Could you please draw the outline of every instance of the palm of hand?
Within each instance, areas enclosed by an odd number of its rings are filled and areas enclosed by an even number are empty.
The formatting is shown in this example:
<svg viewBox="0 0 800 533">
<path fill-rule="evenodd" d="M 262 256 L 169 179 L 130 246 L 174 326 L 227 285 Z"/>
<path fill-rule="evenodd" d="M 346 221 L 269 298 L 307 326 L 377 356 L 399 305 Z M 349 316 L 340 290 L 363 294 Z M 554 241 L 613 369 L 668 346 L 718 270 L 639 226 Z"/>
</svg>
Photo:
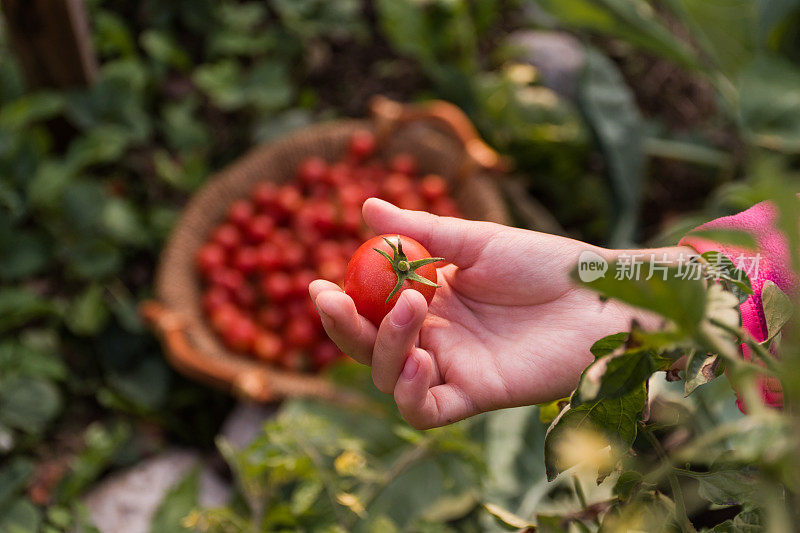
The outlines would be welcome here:
<svg viewBox="0 0 800 533">
<path fill-rule="evenodd" d="M 418 346 L 431 354 L 435 372 L 430 386 L 447 385 L 458 389 L 474 412 L 541 402 L 568 395 L 575 386 L 578 374 L 591 360 L 589 348 L 604 332 L 613 333 L 625 328 L 614 303 L 602 304 L 594 293 L 576 288 L 569 282 L 569 273 L 579 252 L 571 248 L 574 241 L 541 235 L 541 245 L 515 252 L 514 256 L 504 258 L 493 252 L 512 249 L 506 239 L 495 238 L 473 265 L 462 269 L 450 265 L 439 270 L 439 287 L 420 331 Z M 533 248 L 540 249 L 540 257 L 531 256 Z M 585 326 L 589 323 L 593 324 L 591 331 Z"/>
</svg>

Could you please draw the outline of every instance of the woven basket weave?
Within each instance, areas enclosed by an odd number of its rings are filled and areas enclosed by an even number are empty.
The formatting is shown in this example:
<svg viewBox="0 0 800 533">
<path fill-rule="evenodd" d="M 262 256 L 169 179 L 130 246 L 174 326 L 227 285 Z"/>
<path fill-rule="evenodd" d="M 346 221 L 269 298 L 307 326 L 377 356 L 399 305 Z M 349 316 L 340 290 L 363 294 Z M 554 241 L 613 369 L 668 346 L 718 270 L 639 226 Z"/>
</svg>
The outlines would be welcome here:
<svg viewBox="0 0 800 533">
<path fill-rule="evenodd" d="M 282 183 L 293 179 L 298 164 L 307 156 L 318 155 L 331 162 L 343 157 L 352 134 L 358 129 L 369 129 L 377 135 L 380 157 L 388 157 L 401 152 L 413 154 L 417 159 L 421 175 L 436 172 L 450 182 L 452 194 L 465 218 L 508 223 L 508 217 L 495 181 L 497 172 L 508 164 L 482 142 L 464 114 L 453 105 L 442 102 L 433 102 L 420 106 L 403 106 L 379 96 L 372 104 L 373 120 L 344 120 L 307 127 L 280 140 L 256 148 L 216 175 L 192 198 L 171 234 L 159 262 L 155 284 L 156 301 L 145 302 L 141 312 L 162 339 L 166 355 L 173 366 L 191 377 L 226 388 L 257 401 L 270 401 L 289 396 L 313 396 L 338 401 L 357 401 L 354 397 L 318 376 L 289 372 L 232 352 L 224 346 L 206 322 L 200 305 L 202 286 L 195 264 L 196 252 L 226 215 L 229 205 L 235 200 L 247 197 L 255 184 L 267 180 Z"/>
</svg>

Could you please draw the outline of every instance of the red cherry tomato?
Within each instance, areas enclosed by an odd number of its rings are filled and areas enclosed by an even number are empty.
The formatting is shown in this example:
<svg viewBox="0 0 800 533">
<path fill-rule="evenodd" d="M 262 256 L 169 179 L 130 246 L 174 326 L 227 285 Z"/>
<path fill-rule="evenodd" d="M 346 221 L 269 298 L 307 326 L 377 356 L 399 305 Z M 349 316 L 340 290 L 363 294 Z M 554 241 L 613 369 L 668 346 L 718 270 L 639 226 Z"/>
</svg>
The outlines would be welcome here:
<svg viewBox="0 0 800 533">
<path fill-rule="evenodd" d="M 406 175 L 399 173 L 392 173 L 384 181 L 381 188 L 381 195 L 391 202 L 396 202 L 405 195 L 413 192 L 413 181 Z"/>
<path fill-rule="evenodd" d="M 265 361 L 274 362 L 280 358 L 283 346 L 281 339 L 278 335 L 269 331 L 260 330 L 257 334 L 254 340 L 253 351 L 257 358 Z"/>
<path fill-rule="evenodd" d="M 228 215 L 228 219 L 231 223 L 240 228 L 246 228 L 254 214 L 254 210 L 252 204 L 247 200 L 237 200 L 231 204 Z"/>
<path fill-rule="evenodd" d="M 243 285 L 245 284 L 245 279 L 242 273 L 237 270 L 230 268 L 222 268 L 212 272 L 209 277 L 210 282 L 224 288 L 233 294 Z"/>
<path fill-rule="evenodd" d="M 270 306 L 259 310 L 257 319 L 258 319 L 259 324 L 267 329 L 275 331 L 281 328 L 285 321 L 285 315 L 281 308 L 274 306 Z"/>
<path fill-rule="evenodd" d="M 419 191 L 423 198 L 429 202 L 433 202 L 446 196 L 448 187 L 447 183 L 441 176 L 434 174 L 429 174 L 422 179 L 419 185 Z"/>
<path fill-rule="evenodd" d="M 240 318 L 241 314 L 237 308 L 232 303 L 227 303 L 222 305 L 215 311 L 211 315 L 211 324 L 215 331 L 220 334 L 224 333 L 232 323 Z"/>
<path fill-rule="evenodd" d="M 197 256 L 197 265 L 200 271 L 204 275 L 209 275 L 211 271 L 224 267 L 226 262 L 226 253 L 223 247 L 214 243 L 208 243 L 201 247 Z"/>
<path fill-rule="evenodd" d="M 240 245 L 242 238 L 238 229 L 233 224 L 223 224 L 214 231 L 212 235 L 212 241 L 215 242 L 221 246 L 226 250 L 231 251 Z"/>
<path fill-rule="evenodd" d="M 285 272 L 278 271 L 268 274 L 262 279 L 261 288 L 262 292 L 273 302 L 283 302 L 290 296 L 293 288 L 291 277 Z"/>
<path fill-rule="evenodd" d="M 358 130 L 351 136 L 349 147 L 349 154 L 358 161 L 364 160 L 365 159 L 373 154 L 376 148 L 376 142 L 373 134 L 366 130 Z"/>
<path fill-rule="evenodd" d="M 254 323 L 249 319 L 241 315 L 239 318 L 230 323 L 222 334 L 224 340 L 227 346 L 235 351 L 244 352 L 251 352 L 258 330 Z"/>
<path fill-rule="evenodd" d="M 305 316 L 301 315 L 291 318 L 288 322 L 285 329 L 285 339 L 288 345 L 297 348 L 307 348 L 313 344 L 317 338 L 317 329 L 312 321 Z"/>
<path fill-rule="evenodd" d="M 404 174 L 408 176 L 414 176 L 417 172 L 417 162 L 415 157 L 409 154 L 402 153 L 393 157 L 390 163 L 390 169 L 394 172 Z"/>
<path fill-rule="evenodd" d="M 249 241 L 255 244 L 259 244 L 266 241 L 272 232 L 274 227 L 274 221 L 272 217 L 267 215 L 259 215 L 252 218 L 246 226 L 246 231 Z"/>
<path fill-rule="evenodd" d="M 293 289 L 292 291 L 293 295 L 303 297 L 301 301 L 305 302 L 307 300 L 305 297 L 308 292 L 308 287 L 311 282 L 318 278 L 317 274 L 312 270 L 306 269 L 295 273 L 293 277 Z"/>
<path fill-rule="evenodd" d="M 264 272 L 269 272 L 274 271 L 282 267 L 284 263 L 277 246 L 271 243 L 267 243 L 257 248 L 258 269 Z"/>
<path fill-rule="evenodd" d="M 437 272 L 433 260 L 415 267 L 414 262 L 431 258 L 427 250 L 418 242 L 408 237 L 389 234 L 378 236 L 368 240 L 359 247 L 348 263 L 344 279 L 344 290 L 354 301 L 358 312 L 376 325 L 389 313 L 403 290 L 410 288 L 417 290 L 423 295 L 428 303 L 432 301 L 436 288 Z M 412 271 L 427 281 L 426 283 L 407 279 L 408 273 Z M 381 250 L 388 255 L 391 260 L 375 250 Z M 395 289 L 402 278 L 402 284 L 395 293 Z"/>
<path fill-rule="evenodd" d="M 283 185 L 278 190 L 276 194 L 276 213 L 282 220 L 290 217 L 299 211 L 303 204 L 303 198 L 300 192 L 295 186 L 289 185 Z"/>
<path fill-rule="evenodd" d="M 259 255 L 257 249 L 252 247 L 243 247 L 245 248 L 240 248 L 234 253 L 232 264 L 234 268 L 246 275 L 250 274 L 258 268 L 259 262 Z"/>
<path fill-rule="evenodd" d="M 299 166 L 297 172 L 297 177 L 303 182 L 310 185 L 321 182 L 325 179 L 328 168 L 326 161 L 319 157 L 313 156 L 304 160 Z"/>
<path fill-rule="evenodd" d="M 212 315 L 225 304 L 230 302 L 230 293 L 224 288 L 217 285 L 212 285 L 204 292 L 203 299 L 203 307 L 206 313 L 210 316 Z"/>
<path fill-rule="evenodd" d="M 257 208 L 263 212 L 267 211 L 274 207 L 276 192 L 276 186 L 271 182 L 262 182 L 255 186 L 252 192 L 252 198 Z"/>
<path fill-rule="evenodd" d="M 238 287 L 233 293 L 234 299 L 238 305 L 244 308 L 253 308 L 257 302 L 258 297 L 256 292 L 252 285 L 245 283 Z"/>
</svg>

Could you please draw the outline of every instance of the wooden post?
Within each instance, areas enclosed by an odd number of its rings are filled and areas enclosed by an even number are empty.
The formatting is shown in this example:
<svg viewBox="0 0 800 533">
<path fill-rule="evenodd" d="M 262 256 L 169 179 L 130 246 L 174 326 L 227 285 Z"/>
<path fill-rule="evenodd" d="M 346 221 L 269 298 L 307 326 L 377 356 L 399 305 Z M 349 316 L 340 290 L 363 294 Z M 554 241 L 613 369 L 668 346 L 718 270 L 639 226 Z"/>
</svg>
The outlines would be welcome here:
<svg viewBox="0 0 800 533">
<path fill-rule="evenodd" d="M 43 88 L 64 88 L 86 86 L 93 82 L 97 73 L 97 60 L 92 44 L 86 9 L 83 0 L 0 0 L 0 5 L 7 24 L 9 37 L 25 74 L 30 89 Z"/>
</svg>

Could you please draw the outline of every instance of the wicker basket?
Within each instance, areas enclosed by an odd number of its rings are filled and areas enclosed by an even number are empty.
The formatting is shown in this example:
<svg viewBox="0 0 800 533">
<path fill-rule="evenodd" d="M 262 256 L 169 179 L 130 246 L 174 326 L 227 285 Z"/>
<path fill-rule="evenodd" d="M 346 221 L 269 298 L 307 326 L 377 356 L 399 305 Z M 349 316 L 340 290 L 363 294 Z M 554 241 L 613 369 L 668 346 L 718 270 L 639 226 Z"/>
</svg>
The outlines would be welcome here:
<svg viewBox="0 0 800 533">
<path fill-rule="evenodd" d="M 436 173 L 450 181 L 454 198 L 466 218 L 508 223 L 508 217 L 493 175 L 506 169 L 507 162 L 480 140 L 474 127 L 460 110 L 451 104 L 437 101 L 419 106 L 405 106 L 378 96 L 372 103 L 373 120 L 345 120 L 311 126 L 277 141 L 256 148 L 216 175 L 192 198 L 172 232 L 160 259 L 155 280 L 156 301 L 145 302 L 141 309 L 143 315 L 161 338 L 167 358 L 174 367 L 193 378 L 226 388 L 253 400 L 264 402 L 291 396 L 313 396 L 340 402 L 357 401 L 353 395 L 338 388 L 319 376 L 289 372 L 232 352 L 225 348 L 207 324 L 200 305 L 202 286 L 195 265 L 196 252 L 216 225 L 224 218 L 231 202 L 248 196 L 254 184 L 266 180 L 284 182 L 293 179 L 296 167 L 306 156 L 317 155 L 334 162 L 344 154 L 351 134 L 358 129 L 370 129 L 376 134 L 381 156 L 391 157 L 394 153 L 405 152 L 416 155 L 421 174 Z"/>
</svg>

